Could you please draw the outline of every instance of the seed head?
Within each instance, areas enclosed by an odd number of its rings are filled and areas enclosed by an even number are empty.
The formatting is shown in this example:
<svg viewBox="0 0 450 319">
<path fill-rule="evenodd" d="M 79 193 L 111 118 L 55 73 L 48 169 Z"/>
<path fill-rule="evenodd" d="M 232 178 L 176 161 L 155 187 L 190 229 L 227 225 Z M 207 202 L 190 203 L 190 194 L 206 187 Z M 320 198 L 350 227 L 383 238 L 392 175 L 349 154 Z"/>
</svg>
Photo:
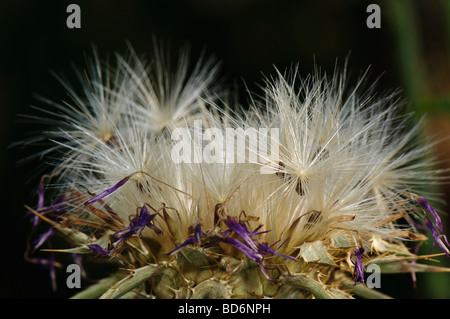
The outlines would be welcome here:
<svg viewBox="0 0 450 319">
<path fill-rule="evenodd" d="M 438 212 L 418 193 L 421 185 L 437 181 L 427 154 L 433 144 L 420 139 L 421 125 L 409 126 L 410 116 L 401 114 L 401 105 L 395 93 L 377 98 L 373 87 L 363 90 L 364 76 L 355 87 L 348 86 L 345 71 L 338 71 L 330 78 L 317 72 L 304 79 L 299 76 L 297 68 L 266 81 L 261 98 L 252 98 L 252 103 L 245 113 L 223 111 L 216 102 L 224 99 L 216 84 L 217 67 L 214 60 L 201 58 L 189 75 L 187 54 L 183 52 L 173 73 L 161 50 L 155 50 L 153 60 L 148 65 L 132 51 L 128 58 L 117 56 L 115 67 L 99 60 L 96 53 L 89 65 L 87 76 L 77 73 L 83 89 L 79 94 L 63 81 L 74 102 L 54 105 L 60 112 L 61 126 L 46 133 L 61 154 L 50 176 L 45 177 L 58 189 L 54 202 L 43 197 L 51 183 L 39 185 L 37 206 L 28 211 L 51 224 L 52 228 L 36 239 L 36 249 L 52 238 L 56 229 L 73 247 L 56 251 L 92 255 L 94 260 L 106 260 L 117 267 L 112 288 L 98 287 L 97 296 L 120 297 L 131 292 L 157 298 L 200 296 L 256 297 L 344 298 L 358 292 L 353 286 L 364 283 L 364 266 L 370 264 L 411 272 L 437 270 L 414 262 L 423 257 L 409 251 L 406 242 L 426 240 L 420 225 L 427 226 L 441 249 L 448 255 L 448 244 Z M 215 287 L 217 293 L 205 294 L 202 287 Z M 427 218 L 427 213 L 432 216 L 436 226 Z"/>
</svg>

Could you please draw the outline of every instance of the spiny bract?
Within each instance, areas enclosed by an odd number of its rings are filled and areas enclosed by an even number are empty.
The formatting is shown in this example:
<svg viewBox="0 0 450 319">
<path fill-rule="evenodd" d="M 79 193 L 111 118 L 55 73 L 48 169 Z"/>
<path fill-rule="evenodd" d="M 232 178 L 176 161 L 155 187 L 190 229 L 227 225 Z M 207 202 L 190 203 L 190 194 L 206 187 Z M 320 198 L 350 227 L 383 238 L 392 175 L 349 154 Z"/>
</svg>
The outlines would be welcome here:
<svg viewBox="0 0 450 319">
<path fill-rule="evenodd" d="M 153 62 L 148 64 L 133 52 L 126 58 L 117 55 L 115 65 L 99 59 L 97 53 L 88 65 L 88 73 L 77 72 L 83 90 L 79 93 L 64 83 L 73 101 L 62 104 L 45 101 L 57 107 L 59 127 L 43 133 L 54 145 L 43 154 L 56 152 L 53 171 L 42 177 L 38 190 L 38 205 L 26 208 L 33 218 L 35 230 L 42 219 L 51 227 L 33 243 L 33 253 L 46 245 L 49 258 L 29 257 L 31 261 L 49 264 L 51 269 L 62 265 L 54 260 L 63 253 L 83 256 L 84 269 L 97 262 L 105 267 L 104 278 L 74 297 L 121 298 L 351 298 L 356 294 L 366 297 L 387 297 L 364 284 L 364 267 L 375 265 L 382 273 L 443 271 L 447 269 L 416 263 L 417 259 L 428 258 L 411 253 L 405 242 L 426 240 L 423 225 L 431 229 L 434 241 L 449 256 L 448 244 L 438 214 L 419 193 L 420 186 L 438 181 L 427 156 L 432 143 L 420 140 L 421 124 L 410 128 L 408 116 L 403 116 L 395 94 L 376 98 L 372 87 L 363 91 L 364 76 L 354 89 L 348 86 L 345 72 L 336 71 L 331 79 L 317 71 L 305 79 L 300 78 L 297 68 L 267 80 L 262 95 L 245 108 L 232 105 L 230 109 L 218 107 L 226 98 L 217 81 L 218 68 L 214 59 L 202 59 L 192 69 L 187 52 L 182 53 L 174 71 L 161 50 L 156 49 Z M 70 243 L 65 248 L 51 245 L 54 234 L 62 235 Z"/>
</svg>

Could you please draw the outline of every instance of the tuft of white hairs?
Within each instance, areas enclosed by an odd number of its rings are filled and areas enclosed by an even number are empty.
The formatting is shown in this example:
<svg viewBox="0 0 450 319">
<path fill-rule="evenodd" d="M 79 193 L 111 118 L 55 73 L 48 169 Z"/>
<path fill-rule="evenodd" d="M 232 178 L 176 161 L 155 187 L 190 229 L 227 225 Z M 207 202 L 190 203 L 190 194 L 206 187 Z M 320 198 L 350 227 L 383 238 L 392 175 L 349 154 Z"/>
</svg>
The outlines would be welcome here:
<svg viewBox="0 0 450 319">
<path fill-rule="evenodd" d="M 391 240 L 404 240 L 409 231 L 414 231 L 413 227 L 393 223 L 397 216 L 413 211 L 416 204 L 410 201 L 412 194 L 417 194 L 425 183 L 436 182 L 436 173 L 431 169 L 429 152 L 434 143 L 422 141 L 420 134 L 422 122 L 411 126 L 410 115 L 403 115 L 397 92 L 377 97 L 373 85 L 367 88 L 363 85 L 367 78 L 364 74 L 354 87 L 348 85 L 345 70 L 335 72 L 331 78 L 316 71 L 305 79 L 300 78 L 297 68 L 293 68 L 287 75 L 278 72 L 276 79 L 267 79 L 260 107 L 253 107 L 253 126 L 280 127 L 279 140 L 271 143 L 279 142 L 279 155 L 276 159 L 267 158 L 269 166 L 278 168 L 278 173 L 265 178 L 265 199 L 255 197 L 256 202 L 262 201 L 266 204 L 258 211 L 264 224 L 270 225 L 269 242 L 279 240 L 289 240 L 287 253 L 291 253 L 305 241 L 328 240 L 338 231 L 361 241 L 367 250 L 370 246 L 369 240 L 375 237 Z"/>
</svg>

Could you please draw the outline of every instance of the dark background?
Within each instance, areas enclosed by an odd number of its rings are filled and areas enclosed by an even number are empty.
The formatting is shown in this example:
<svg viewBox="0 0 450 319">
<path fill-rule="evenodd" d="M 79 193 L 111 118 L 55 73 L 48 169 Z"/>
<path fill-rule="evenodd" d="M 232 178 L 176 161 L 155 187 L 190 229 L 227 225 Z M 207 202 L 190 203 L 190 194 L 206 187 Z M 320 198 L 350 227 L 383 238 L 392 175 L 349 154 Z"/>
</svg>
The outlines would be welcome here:
<svg viewBox="0 0 450 319">
<path fill-rule="evenodd" d="M 44 160 L 36 160 L 17 166 L 18 160 L 39 150 L 35 145 L 10 148 L 11 143 L 18 141 L 43 128 L 33 124 L 20 121 L 16 114 L 22 113 L 35 114 L 28 106 L 36 103 L 35 93 L 58 101 L 66 98 L 65 92 L 48 71 L 52 70 L 65 74 L 69 79 L 73 76 L 71 63 L 84 68 L 84 53 L 90 54 L 93 43 L 97 46 L 101 57 L 117 52 L 125 53 L 127 40 L 140 55 L 152 51 L 152 36 L 169 41 L 174 50 L 187 43 L 192 47 L 194 58 L 203 48 L 222 62 L 221 75 L 230 83 L 237 83 L 241 89 L 241 103 L 245 102 L 246 95 L 243 89 L 243 79 L 250 90 L 258 92 L 258 84 L 262 84 L 261 74 L 274 75 L 274 64 L 280 71 L 299 61 L 301 75 L 305 76 L 313 70 L 314 62 L 325 71 L 332 72 L 337 60 L 340 67 L 349 55 L 348 69 L 356 76 L 370 66 L 372 80 L 383 74 L 377 87 L 381 91 L 400 88 L 412 109 L 419 114 L 428 113 L 427 131 L 442 136 L 449 136 L 449 67 L 450 9 L 447 0 L 386 1 L 336 0 L 308 1 L 227 0 L 149 1 L 134 0 L 112 1 L 22 1 L 1 1 L 0 8 L 0 181 L 0 298 L 66 298 L 75 292 L 65 288 L 66 273 L 58 272 L 58 291 L 52 292 L 48 269 L 24 261 L 25 241 L 30 229 L 29 221 L 24 218 L 24 204 L 34 205 L 37 201 L 36 190 Z M 450 298 L 450 276 L 445 274 L 418 275 L 418 287 L 413 289 L 409 274 L 394 276 L 382 276 L 382 289 L 393 296 L 403 298 Z M 366 8 L 372 2 L 381 6 L 381 29 L 369 29 L 366 25 Z M 66 8 L 72 2 L 81 6 L 81 29 L 68 29 Z M 450 152 L 447 144 L 443 142 L 437 151 L 446 160 Z M 444 193 L 444 199 L 449 196 L 448 190 L 443 187 L 437 191 Z M 449 210 L 444 204 L 442 210 Z"/>
</svg>

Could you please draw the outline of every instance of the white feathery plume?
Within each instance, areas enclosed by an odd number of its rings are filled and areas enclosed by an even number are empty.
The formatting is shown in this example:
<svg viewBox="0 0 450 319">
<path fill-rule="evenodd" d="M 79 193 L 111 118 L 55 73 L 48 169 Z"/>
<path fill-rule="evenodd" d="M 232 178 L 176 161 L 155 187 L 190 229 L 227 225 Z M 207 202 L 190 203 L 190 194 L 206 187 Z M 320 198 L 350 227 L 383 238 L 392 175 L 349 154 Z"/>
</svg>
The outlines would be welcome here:
<svg viewBox="0 0 450 319">
<path fill-rule="evenodd" d="M 291 251 L 306 241 L 325 240 L 333 228 L 346 229 L 350 237 L 356 234 L 365 244 L 365 249 L 370 250 L 370 237 L 377 236 L 384 239 L 402 239 L 400 235 L 407 236 L 409 232 L 395 232 L 401 228 L 385 221 L 413 209 L 415 203 L 408 203 L 409 193 L 419 193 L 420 182 L 433 180 L 435 176 L 425 158 L 432 146 L 418 143 L 420 123 L 405 133 L 408 117 L 400 115 L 399 105 L 395 94 L 375 99 L 370 90 L 360 93 L 360 85 L 346 97 L 345 73 L 336 73 L 331 80 L 316 73 L 304 81 L 297 78 L 297 70 L 293 69 L 288 77 L 278 73 L 278 78 L 267 82 L 263 106 L 253 108 L 253 126 L 280 127 L 279 142 L 272 139 L 271 143 L 279 143 L 279 157 L 275 159 L 267 158 L 269 166 L 277 169 L 277 174 L 263 177 L 267 182 L 255 179 L 254 194 L 262 194 L 253 202 L 266 202 L 264 208 L 257 214 L 272 231 L 266 235 L 273 241 L 288 236 Z"/>
<path fill-rule="evenodd" d="M 205 59 L 203 53 L 193 68 L 190 64 L 190 55 L 188 49 L 184 48 L 179 54 L 179 58 L 175 67 L 171 63 L 168 49 L 164 49 L 162 45 L 154 46 L 153 62 L 148 66 L 132 51 L 134 59 L 130 62 L 121 59 L 122 68 L 128 71 L 133 87 L 136 87 L 132 112 L 137 122 L 142 123 L 142 129 L 160 133 L 166 128 L 173 128 L 200 115 L 205 106 L 204 99 L 211 99 L 217 84 L 218 62 L 212 57 Z"/>
</svg>

